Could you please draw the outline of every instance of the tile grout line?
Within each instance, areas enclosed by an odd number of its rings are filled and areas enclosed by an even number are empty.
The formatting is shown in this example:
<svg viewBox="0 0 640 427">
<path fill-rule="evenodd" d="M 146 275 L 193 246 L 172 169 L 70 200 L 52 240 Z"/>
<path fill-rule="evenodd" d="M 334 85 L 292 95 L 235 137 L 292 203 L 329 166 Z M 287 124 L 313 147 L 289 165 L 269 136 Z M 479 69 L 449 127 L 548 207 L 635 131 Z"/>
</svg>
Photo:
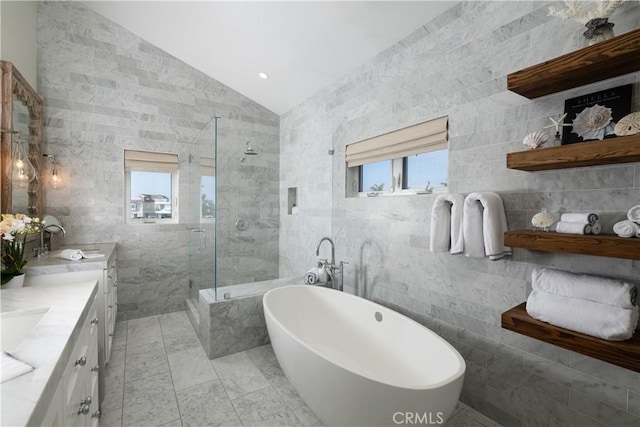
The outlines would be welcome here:
<svg viewBox="0 0 640 427">
<path fill-rule="evenodd" d="M 226 387 L 223 382 L 221 377 L 214 365 L 212 361 L 216 359 L 210 359 L 209 362 L 217 377 L 227 397 L 233 408 L 235 413 L 238 420 L 242 426 L 245 426 L 232 399 L 231 399 Z"/>
<path fill-rule="evenodd" d="M 175 386 L 172 369 L 168 359 L 168 356 L 166 348 L 164 331 L 162 326 L 162 322 L 160 320 L 160 314 L 157 317 L 161 333 L 162 342 L 163 344 L 163 348 L 165 352 L 165 356 L 171 380 L 174 398 L 178 412 L 180 423 L 183 426 L 182 418 L 182 414 L 180 406 L 178 402 L 177 396 L 177 392 Z"/>
</svg>

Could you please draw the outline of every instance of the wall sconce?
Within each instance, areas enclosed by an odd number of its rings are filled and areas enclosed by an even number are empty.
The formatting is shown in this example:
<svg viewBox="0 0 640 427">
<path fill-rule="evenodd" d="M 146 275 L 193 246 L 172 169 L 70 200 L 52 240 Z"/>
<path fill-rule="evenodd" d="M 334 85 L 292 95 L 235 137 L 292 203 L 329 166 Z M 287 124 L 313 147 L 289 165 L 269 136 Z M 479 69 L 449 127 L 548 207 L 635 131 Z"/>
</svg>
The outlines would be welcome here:
<svg viewBox="0 0 640 427">
<path fill-rule="evenodd" d="M 58 172 L 57 167 L 57 163 L 55 157 L 55 155 L 43 154 L 43 157 L 51 158 L 52 162 L 52 169 L 51 174 L 48 180 L 48 186 L 53 189 L 58 189 L 62 188 L 63 184 L 61 177 Z"/>
<path fill-rule="evenodd" d="M 19 187 L 24 188 L 37 177 L 35 168 L 28 158 L 27 152 L 24 148 L 24 142 L 20 133 L 18 132 L 14 132 L 15 137 L 13 139 L 13 147 L 11 155 L 11 164 L 9 171 L 11 181 Z"/>
</svg>

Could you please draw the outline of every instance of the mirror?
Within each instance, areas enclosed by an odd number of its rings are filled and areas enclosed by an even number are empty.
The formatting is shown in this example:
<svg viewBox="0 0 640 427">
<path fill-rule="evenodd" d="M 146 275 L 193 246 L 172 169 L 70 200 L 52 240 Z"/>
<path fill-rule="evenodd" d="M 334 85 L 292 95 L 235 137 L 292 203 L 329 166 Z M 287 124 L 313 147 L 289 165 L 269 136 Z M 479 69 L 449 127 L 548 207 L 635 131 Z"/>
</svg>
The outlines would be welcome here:
<svg viewBox="0 0 640 427">
<path fill-rule="evenodd" d="M 2 184 L 1 188 L 0 207 L 2 213 L 25 213 L 31 216 L 42 217 L 42 143 L 43 121 L 43 102 L 41 98 L 12 64 L 6 61 L 0 61 L 0 92 L 2 100 L 2 116 L 0 126 L 2 161 L 0 165 L 1 180 Z M 16 146 L 15 142 L 19 134 L 28 149 L 28 158 L 35 168 L 37 177 L 27 186 L 21 187 L 13 183 L 9 177 L 12 151 Z"/>
</svg>

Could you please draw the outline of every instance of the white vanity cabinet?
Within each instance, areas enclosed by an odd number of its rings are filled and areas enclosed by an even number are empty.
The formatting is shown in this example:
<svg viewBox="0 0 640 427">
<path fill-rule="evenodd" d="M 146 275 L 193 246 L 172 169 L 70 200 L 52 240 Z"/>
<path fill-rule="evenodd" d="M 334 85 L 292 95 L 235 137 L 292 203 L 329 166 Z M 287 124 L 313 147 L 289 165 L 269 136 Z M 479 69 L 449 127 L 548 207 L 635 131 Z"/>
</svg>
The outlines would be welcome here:
<svg viewBox="0 0 640 427">
<path fill-rule="evenodd" d="M 58 258 L 54 252 L 42 258 L 30 260 L 25 269 L 26 273 L 25 286 L 35 283 L 39 285 L 55 285 L 95 279 L 98 283 L 97 310 L 98 328 L 98 362 L 93 365 L 98 365 L 98 387 L 102 398 L 105 392 L 104 377 L 105 366 L 110 359 L 113 336 L 117 314 L 117 255 L 115 243 L 103 243 L 101 244 L 88 244 L 64 246 L 60 249 L 70 248 L 106 254 L 101 258 L 84 259 L 77 261 L 71 261 Z"/>
<path fill-rule="evenodd" d="M 98 331 L 99 327 L 98 312 L 98 297 L 94 298 L 81 330 L 66 363 L 62 376 L 58 381 L 57 389 L 44 417 L 42 426 L 97 426 L 100 414 L 98 407 L 99 403 L 98 378 Z"/>
</svg>

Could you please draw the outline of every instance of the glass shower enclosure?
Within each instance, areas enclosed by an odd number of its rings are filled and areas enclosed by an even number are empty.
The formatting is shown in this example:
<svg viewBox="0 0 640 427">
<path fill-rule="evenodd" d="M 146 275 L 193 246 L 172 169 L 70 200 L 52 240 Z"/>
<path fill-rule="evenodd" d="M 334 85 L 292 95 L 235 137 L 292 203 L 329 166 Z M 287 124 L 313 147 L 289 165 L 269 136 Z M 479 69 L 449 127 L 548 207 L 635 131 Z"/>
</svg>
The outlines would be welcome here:
<svg viewBox="0 0 640 427">
<path fill-rule="evenodd" d="M 215 156 L 217 144 L 217 137 L 218 117 L 213 117 L 198 134 L 191 144 L 187 170 L 188 200 L 188 216 L 186 232 L 186 239 L 188 250 L 189 274 L 189 298 L 197 304 L 200 289 L 211 289 L 215 292 L 216 257 L 215 232 L 216 210 L 216 165 Z"/>
</svg>

